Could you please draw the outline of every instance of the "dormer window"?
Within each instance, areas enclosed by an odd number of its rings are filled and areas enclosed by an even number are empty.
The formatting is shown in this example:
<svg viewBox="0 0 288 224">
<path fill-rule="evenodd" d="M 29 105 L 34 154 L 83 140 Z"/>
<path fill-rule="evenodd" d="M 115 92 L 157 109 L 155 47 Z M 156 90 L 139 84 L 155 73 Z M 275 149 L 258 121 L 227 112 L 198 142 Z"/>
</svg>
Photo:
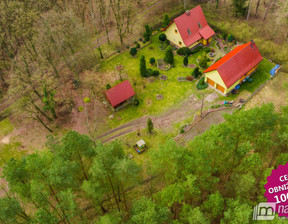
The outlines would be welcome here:
<svg viewBox="0 0 288 224">
<path fill-rule="evenodd" d="M 187 29 L 189 35 L 191 35 L 191 33 L 190 29 Z"/>
<path fill-rule="evenodd" d="M 176 28 L 175 31 L 176 35 L 178 32 L 178 30 Z"/>
<path fill-rule="evenodd" d="M 199 21 L 198 25 L 200 29 L 202 28 L 201 23 Z"/>
</svg>

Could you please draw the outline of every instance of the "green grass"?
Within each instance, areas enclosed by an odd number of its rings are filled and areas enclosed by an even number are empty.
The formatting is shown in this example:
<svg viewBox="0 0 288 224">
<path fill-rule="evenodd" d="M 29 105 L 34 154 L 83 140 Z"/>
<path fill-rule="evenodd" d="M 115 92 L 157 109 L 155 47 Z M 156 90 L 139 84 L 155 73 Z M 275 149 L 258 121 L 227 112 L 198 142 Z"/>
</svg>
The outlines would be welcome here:
<svg viewBox="0 0 288 224">
<path fill-rule="evenodd" d="M 158 114 L 174 106 L 190 95 L 197 92 L 195 85 L 196 81 L 190 82 L 178 82 L 177 77 L 181 76 L 185 77 L 192 74 L 193 69 L 189 68 L 183 67 L 183 57 L 175 54 L 175 67 L 170 69 L 169 71 L 163 71 L 159 70 L 161 74 L 166 75 L 169 79 L 165 81 L 157 79 L 153 82 L 149 82 L 148 79 L 142 78 L 139 73 L 139 64 L 140 56 L 144 55 L 146 59 L 147 68 L 157 69 L 157 67 L 149 65 L 149 59 L 153 56 L 156 60 L 164 58 L 165 51 L 160 51 L 160 42 L 158 38 L 161 33 L 155 34 L 152 39 L 152 43 L 138 51 L 137 56 L 134 58 L 130 56 L 129 52 L 126 52 L 116 57 L 109 61 L 105 61 L 101 66 L 102 72 L 114 70 L 117 64 L 121 64 L 124 68 L 121 74 L 126 74 L 132 85 L 140 102 L 139 106 L 131 105 L 117 112 L 117 116 L 121 117 L 121 120 L 116 119 L 108 121 L 112 127 L 128 121 L 148 114 L 152 115 Z M 201 51 L 189 57 L 189 64 L 195 64 L 198 66 L 196 59 L 205 52 Z M 155 99 L 157 94 L 162 94 L 165 98 L 161 100 Z M 116 83 L 109 83 L 112 86 Z"/>
<path fill-rule="evenodd" d="M 253 79 L 252 83 L 247 81 L 241 84 L 241 86 L 237 94 L 231 94 L 227 97 L 220 97 L 220 99 L 227 100 L 234 100 L 239 94 L 240 96 L 242 92 L 247 92 L 247 91 L 252 94 L 253 92 L 263 84 L 270 78 L 271 78 L 270 71 L 275 65 L 275 64 L 270 62 L 266 59 L 265 58 L 260 62 L 259 66 L 255 72 L 249 77 Z"/>
<path fill-rule="evenodd" d="M 18 159 L 25 155 L 26 155 L 26 151 L 22 150 L 19 150 L 19 148 L 21 145 L 21 143 L 17 142 L 11 142 L 13 143 L 5 144 L 0 144 L 0 167 L 4 167 L 2 166 L 9 161 L 12 158 Z"/>
<path fill-rule="evenodd" d="M 1 121 L 0 122 L 0 138 L 1 138 L 5 136 L 11 132 L 12 132 L 14 128 L 9 119 L 7 118 Z"/>
</svg>

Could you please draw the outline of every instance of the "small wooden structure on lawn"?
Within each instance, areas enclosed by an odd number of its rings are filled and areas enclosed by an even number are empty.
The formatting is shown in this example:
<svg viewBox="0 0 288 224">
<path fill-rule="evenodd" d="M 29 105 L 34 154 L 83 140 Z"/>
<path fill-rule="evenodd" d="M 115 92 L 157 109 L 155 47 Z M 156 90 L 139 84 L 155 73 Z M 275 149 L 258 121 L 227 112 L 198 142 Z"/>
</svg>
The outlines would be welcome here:
<svg viewBox="0 0 288 224">
<path fill-rule="evenodd" d="M 127 80 L 126 80 L 109 89 L 106 91 L 105 92 L 105 96 L 107 100 L 108 100 L 110 104 L 114 109 L 115 110 L 119 109 L 123 106 L 132 101 L 133 97 L 135 94 L 135 93 L 129 81 Z"/>
<path fill-rule="evenodd" d="M 134 144 L 134 147 L 137 153 L 140 154 L 146 150 L 147 148 L 147 146 L 144 140 L 139 140 L 136 144 L 135 146 Z"/>
</svg>

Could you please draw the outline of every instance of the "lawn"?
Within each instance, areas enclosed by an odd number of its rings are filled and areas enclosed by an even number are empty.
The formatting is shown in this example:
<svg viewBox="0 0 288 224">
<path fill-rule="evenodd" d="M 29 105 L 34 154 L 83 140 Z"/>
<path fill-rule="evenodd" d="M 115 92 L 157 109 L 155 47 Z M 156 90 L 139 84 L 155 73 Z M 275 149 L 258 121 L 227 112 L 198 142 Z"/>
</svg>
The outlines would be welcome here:
<svg viewBox="0 0 288 224">
<path fill-rule="evenodd" d="M 1 138 L 5 136 L 11 132 L 12 132 L 14 128 L 9 119 L 7 118 L 1 121 L 0 122 L 0 138 Z"/>
<path fill-rule="evenodd" d="M 158 38 L 161 33 L 155 34 L 152 39 L 152 43 L 138 51 L 136 58 L 130 56 L 129 51 L 122 54 L 112 59 L 112 60 L 103 62 L 101 66 L 101 72 L 115 70 L 115 66 L 121 64 L 124 68 L 121 73 L 128 76 L 128 78 L 132 85 L 140 102 L 139 106 L 130 105 L 127 107 L 117 112 L 116 119 L 108 121 L 112 127 L 144 115 L 155 115 L 163 112 L 170 108 L 177 106 L 177 104 L 190 95 L 198 93 L 195 85 L 196 81 L 190 82 L 185 81 L 180 83 L 176 78 L 180 76 L 185 77 L 192 74 L 193 68 L 187 68 L 183 66 L 183 57 L 175 54 L 175 67 L 167 71 L 162 71 L 156 68 L 158 67 L 149 65 L 149 60 L 152 56 L 156 59 L 164 59 L 165 51 L 160 51 L 160 42 Z M 139 63 L 141 54 L 145 56 L 146 60 L 147 69 L 150 68 L 159 70 L 161 74 L 166 75 L 169 80 L 163 81 L 158 78 L 141 78 L 139 71 Z M 198 67 L 197 58 L 205 52 L 202 49 L 201 51 L 189 57 L 189 64 L 194 64 Z M 164 97 L 162 100 L 157 100 L 156 96 L 161 93 Z M 112 86 L 116 83 L 108 83 Z"/>
</svg>

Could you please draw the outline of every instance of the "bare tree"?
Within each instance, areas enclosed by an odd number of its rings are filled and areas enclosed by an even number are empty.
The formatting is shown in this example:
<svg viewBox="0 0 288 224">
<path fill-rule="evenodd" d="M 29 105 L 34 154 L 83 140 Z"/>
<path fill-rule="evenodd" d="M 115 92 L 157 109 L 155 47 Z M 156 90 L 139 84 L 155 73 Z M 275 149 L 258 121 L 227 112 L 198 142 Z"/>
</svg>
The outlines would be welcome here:
<svg viewBox="0 0 288 224">
<path fill-rule="evenodd" d="M 275 0 L 270 0 L 267 8 L 263 18 L 263 20 L 264 22 L 267 16 L 269 11 L 269 10 L 273 4 L 274 4 Z"/>
<path fill-rule="evenodd" d="M 257 16 L 259 7 L 261 0 L 258 0 L 257 2 L 256 9 L 255 16 Z"/>
<path fill-rule="evenodd" d="M 251 8 L 253 0 L 249 0 L 249 3 L 247 16 L 247 20 L 249 20 L 250 15 L 251 11 Z"/>
</svg>

